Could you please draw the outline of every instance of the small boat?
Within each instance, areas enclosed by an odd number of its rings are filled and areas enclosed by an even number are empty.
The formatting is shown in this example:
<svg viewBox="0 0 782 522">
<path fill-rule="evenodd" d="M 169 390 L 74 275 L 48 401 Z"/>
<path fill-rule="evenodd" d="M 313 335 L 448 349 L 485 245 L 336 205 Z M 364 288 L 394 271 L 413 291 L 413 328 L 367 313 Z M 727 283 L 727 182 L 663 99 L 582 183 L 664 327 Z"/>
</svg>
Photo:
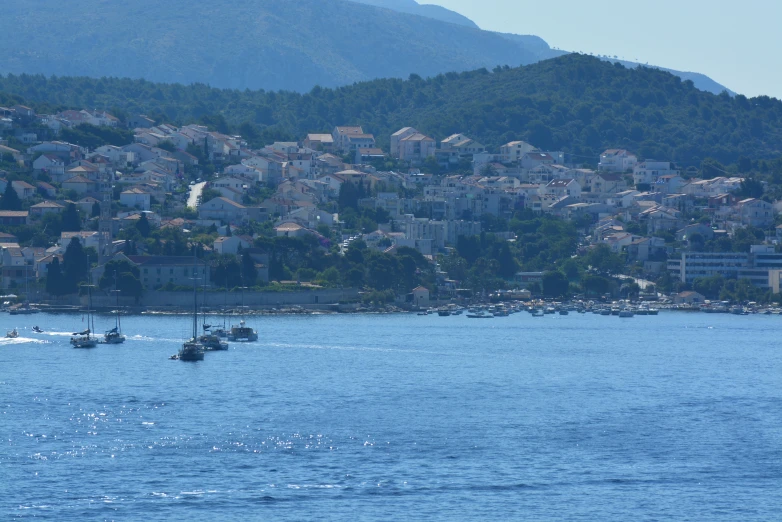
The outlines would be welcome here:
<svg viewBox="0 0 782 522">
<path fill-rule="evenodd" d="M 238 325 L 233 325 L 228 335 L 228 340 L 235 342 L 253 342 L 258 340 L 258 336 L 254 329 L 248 327 L 243 319 L 242 319 Z"/>
<path fill-rule="evenodd" d="M 6 337 L 7 338 L 12 338 L 10 339 L 18 338 L 19 336 L 19 334 L 16 328 L 15 328 L 12 330 L 7 332 Z"/>
<path fill-rule="evenodd" d="M 36 326 L 35 325 L 32 329 L 33 332 L 38 333 L 43 333 L 43 331 L 40 327 Z"/>
<path fill-rule="evenodd" d="M 467 315 L 468 318 L 477 319 L 487 319 L 494 318 L 494 315 L 488 313 L 480 312 L 478 313 L 471 313 Z"/>
</svg>

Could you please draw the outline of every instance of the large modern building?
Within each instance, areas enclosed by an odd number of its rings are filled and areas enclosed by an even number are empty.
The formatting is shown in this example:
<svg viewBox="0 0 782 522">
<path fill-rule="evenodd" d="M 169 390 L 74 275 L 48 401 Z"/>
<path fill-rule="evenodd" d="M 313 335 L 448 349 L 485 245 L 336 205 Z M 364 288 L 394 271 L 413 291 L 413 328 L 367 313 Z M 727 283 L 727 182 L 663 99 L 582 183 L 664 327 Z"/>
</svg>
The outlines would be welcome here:
<svg viewBox="0 0 782 522">
<path fill-rule="evenodd" d="M 774 278 L 779 278 L 778 271 L 782 270 L 782 253 L 776 253 L 773 246 L 753 245 L 749 253 L 716 253 L 692 252 L 682 253 L 680 257 L 668 259 L 668 271 L 682 282 L 690 284 L 696 280 L 719 275 L 731 279 L 747 279 L 755 286 L 761 288 L 774 288 Z"/>
</svg>

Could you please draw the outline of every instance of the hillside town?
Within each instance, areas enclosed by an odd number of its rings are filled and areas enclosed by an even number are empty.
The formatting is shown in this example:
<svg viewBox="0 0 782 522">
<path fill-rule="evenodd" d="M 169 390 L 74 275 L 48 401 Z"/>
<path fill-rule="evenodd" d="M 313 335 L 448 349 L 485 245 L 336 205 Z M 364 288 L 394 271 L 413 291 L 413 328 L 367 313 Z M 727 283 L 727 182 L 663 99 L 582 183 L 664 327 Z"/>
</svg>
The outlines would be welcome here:
<svg viewBox="0 0 782 522">
<path fill-rule="evenodd" d="M 143 293 L 192 287 L 195 270 L 189 250 L 197 242 L 200 284 L 217 288 L 233 286 L 220 272 L 225 256 L 238 257 L 253 277 L 240 283 L 252 287 L 281 289 L 347 287 L 344 279 L 326 277 L 311 268 L 287 271 L 270 249 L 268 238 L 291 238 L 311 242 L 326 256 L 348 256 L 353 245 L 390 256 L 413 251 L 428 263 L 432 276 L 415 288 L 394 289 L 396 303 L 416 303 L 415 290 L 445 299 L 466 288 L 443 263 L 465 238 L 487 236 L 523 249 L 524 236 L 508 226 L 514 219 L 542 217 L 573 223 L 579 232 L 575 258 L 597 250 L 617 257 L 623 263 L 606 276 L 628 275 L 646 290 L 665 285 L 673 293 L 694 293 L 698 283 L 716 278 L 748 282 L 760 292 L 780 293 L 782 227 L 777 219 L 780 202 L 763 199 L 764 189 L 737 173 L 719 172 L 706 176 L 696 169 L 682 170 L 668 160 L 639 159 L 631 150 L 611 149 L 590 161 L 558 151 L 542 150 L 524 141 L 511 141 L 494 150 L 461 133 L 435 138 L 408 126 L 380 140 L 361 126 L 337 126 L 329 132 L 312 132 L 297 142 L 276 142 L 256 150 L 240 136 L 222 134 L 197 123 L 178 127 L 135 114 L 122 120 L 104 111 L 72 110 L 43 115 L 25 106 L 0 107 L 0 162 L 2 284 L 5 294 L 24 294 L 33 285 L 40 300 L 57 292 L 48 271 L 68 265 L 67 250 L 76 243 L 88 253 L 91 281 L 103 280 L 108 266 L 121 262 L 133 267 Z M 60 139 L 64 131 L 83 128 L 120 130 L 133 136 L 131 144 L 88 147 Z M 554 297 L 543 286 L 547 269 L 528 270 L 517 269 L 502 275 L 502 288 L 471 288 L 474 294 L 514 288 Z M 153 231 L 178 231 L 156 242 L 144 241 Z M 731 242 L 749 235 L 744 252 L 730 248 Z M 356 278 L 354 298 L 364 290 L 361 277 Z M 597 294 L 618 294 L 617 289 L 606 285 Z M 56 220 L 60 237 L 51 237 L 49 233 Z M 704 249 L 706 243 L 724 247 Z"/>
</svg>

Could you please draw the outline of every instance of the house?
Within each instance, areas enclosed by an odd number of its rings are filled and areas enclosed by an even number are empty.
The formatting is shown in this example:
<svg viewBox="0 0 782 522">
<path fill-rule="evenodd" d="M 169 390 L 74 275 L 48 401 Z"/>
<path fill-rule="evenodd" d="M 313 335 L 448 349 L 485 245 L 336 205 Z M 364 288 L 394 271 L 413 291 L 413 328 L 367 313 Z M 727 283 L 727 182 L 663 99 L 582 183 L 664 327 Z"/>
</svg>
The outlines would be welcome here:
<svg viewBox="0 0 782 522">
<path fill-rule="evenodd" d="M 653 186 L 653 190 L 658 193 L 666 194 L 674 194 L 682 192 L 682 188 L 686 185 L 686 181 L 680 176 L 676 174 L 671 174 L 669 175 L 660 176 Z"/>
<path fill-rule="evenodd" d="M 20 151 L 4 145 L 0 145 L 0 158 L 6 155 L 10 155 L 14 161 L 21 165 L 25 164 L 24 163 L 24 158 Z"/>
<path fill-rule="evenodd" d="M 55 202 L 51 201 L 45 201 L 31 206 L 29 210 L 31 217 L 40 217 L 48 213 L 53 213 L 58 214 L 62 212 L 65 207 Z"/>
<path fill-rule="evenodd" d="M 661 176 L 672 175 L 679 175 L 679 171 L 673 167 L 672 163 L 663 161 L 658 161 L 648 160 L 638 164 L 633 167 L 633 181 L 635 185 L 644 184 L 654 184 Z"/>
<path fill-rule="evenodd" d="M 74 190 L 78 194 L 84 194 L 95 191 L 96 183 L 82 176 L 75 176 L 63 182 L 62 185 L 63 190 Z"/>
<path fill-rule="evenodd" d="M 404 127 L 391 135 L 390 140 L 390 153 L 391 157 L 395 158 L 399 158 L 399 142 L 403 139 L 413 135 L 418 134 L 418 132 L 415 128 L 411 127 Z"/>
<path fill-rule="evenodd" d="M 136 114 L 132 116 L 127 119 L 127 124 L 128 128 L 133 129 L 141 128 L 146 129 L 153 127 L 155 125 L 155 121 L 145 115 Z"/>
<path fill-rule="evenodd" d="M 0 225 L 4 225 L 15 226 L 24 225 L 28 224 L 29 216 L 29 211 L 0 211 Z"/>
<path fill-rule="evenodd" d="M 90 196 L 87 196 L 74 203 L 79 209 L 82 213 L 82 215 L 86 215 L 88 216 L 92 215 L 92 210 L 95 204 L 100 203 L 98 199 Z"/>
<path fill-rule="evenodd" d="M 625 150 L 621 149 L 610 149 L 601 154 L 598 166 L 598 171 L 605 171 L 621 173 L 632 171 L 638 162 L 637 157 Z"/>
<path fill-rule="evenodd" d="M 256 221 L 265 221 L 268 217 L 265 209 L 256 207 L 248 207 L 224 197 L 218 197 L 200 205 L 198 212 L 200 219 L 215 220 L 219 220 L 225 223 Z"/>
<path fill-rule="evenodd" d="M 706 300 L 705 296 L 697 292 L 693 291 L 686 291 L 680 293 L 675 296 L 673 300 L 674 304 L 679 304 L 694 305 L 703 304 Z"/>
<path fill-rule="evenodd" d="M 334 144 L 334 137 L 330 134 L 323 134 L 314 133 L 308 134 L 303 143 L 303 147 L 317 151 L 329 152 L 333 150 Z"/>
<path fill-rule="evenodd" d="M 423 162 L 426 158 L 435 156 L 436 144 L 435 139 L 417 132 L 399 140 L 397 147 L 398 158 L 402 161 L 407 161 L 416 164 Z"/>
<path fill-rule="evenodd" d="M 150 210 L 151 206 L 151 194 L 148 193 L 138 188 L 131 188 L 120 193 L 120 203 L 125 206 L 130 207 L 134 207 L 141 210 Z"/>
<path fill-rule="evenodd" d="M 500 161 L 507 164 L 514 163 L 519 163 L 525 154 L 537 151 L 535 147 L 530 144 L 523 141 L 512 141 L 500 147 Z"/>
<path fill-rule="evenodd" d="M 774 217 L 774 212 L 773 205 L 763 200 L 752 198 L 748 198 L 737 203 L 736 208 L 737 216 L 742 225 L 760 227 L 766 227 L 773 223 Z"/>
<path fill-rule="evenodd" d="M 275 230 L 278 237 L 301 237 L 312 234 L 316 234 L 317 233 L 295 222 L 287 222 L 275 227 Z"/>
<path fill-rule="evenodd" d="M 190 256 L 127 256 L 129 260 L 139 268 L 141 282 L 147 289 L 156 289 L 168 284 L 193 287 L 196 280 L 198 285 L 211 285 L 210 270 L 208 263 L 201 259 L 195 260 Z"/>
<path fill-rule="evenodd" d="M 2 232 L 0 232 L 0 245 L 11 244 L 18 244 L 18 238 L 14 235 Z"/>
<path fill-rule="evenodd" d="M 240 246 L 242 250 L 252 247 L 252 238 L 244 236 L 229 236 L 227 237 L 219 237 L 214 241 L 213 246 L 214 252 L 218 254 L 237 254 Z"/>
<path fill-rule="evenodd" d="M 358 126 L 337 126 L 332 132 L 333 145 L 335 150 L 341 152 L 346 152 L 350 150 L 348 143 L 348 137 L 352 135 L 365 135 L 362 127 Z"/>
<path fill-rule="evenodd" d="M 36 195 L 37 190 L 34 186 L 22 180 L 16 180 L 11 182 L 12 186 L 16 192 L 20 199 L 26 200 Z"/>
<path fill-rule="evenodd" d="M 545 187 L 541 189 L 544 194 L 551 194 L 560 197 L 570 196 L 571 197 L 577 199 L 581 197 L 581 187 L 579 183 L 573 179 L 564 178 L 566 179 L 556 179 L 549 182 Z"/>
<path fill-rule="evenodd" d="M 412 290 L 411 298 L 412 296 L 412 305 L 419 308 L 428 308 L 430 305 L 430 293 L 428 289 L 424 287 L 420 286 Z"/>
<path fill-rule="evenodd" d="M 60 178 L 64 175 L 65 169 L 65 162 L 60 157 L 50 153 L 43 154 L 33 161 L 33 169 L 36 171 L 45 173 L 53 178 Z"/>
<path fill-rule="evenodd" d="M 555 160 L 549 153 L 535 152 L 529 152 L 522 155 L 520 162 L 523 169 L 528 170 L 545 165 L 551 165 L 555 164 Z"/>
<path fill-rule="evenodd" d="M 92 231 L 81 231 L 77 232 L 62 232 L 59 240 L 58 241 L 58 245 L 63 253 L 65 252 L 72 239 L 77 238 L 80 242 L 83 248 L 94 248 L 99 251 L 100 236 L 98 232 Z"/>
<path fill-rule="evenodd" d="M 46 182 L 41 181 L 36 183 L 37 188 L 39 193 L 40 193 L 45 197 L 54 198 L 56 194 L 56 188 L 52 185 Z"/>
<path fill-rule="evenodd" d="M 645 262 L 651 259 L 664 259 L 666 251 L 666 247 L 664 239 L 657 237 L 641 238 L 634 241 L 626 247 L 628 262 Z"/>
<path fill-rule="evenodd" d="M 612 172 L 600 172 L 592 178 L 591 188 L 593 193 L 602 194 L 617 194 L 627 190 L 627 185 L 621 174 Z"/>
</svg>

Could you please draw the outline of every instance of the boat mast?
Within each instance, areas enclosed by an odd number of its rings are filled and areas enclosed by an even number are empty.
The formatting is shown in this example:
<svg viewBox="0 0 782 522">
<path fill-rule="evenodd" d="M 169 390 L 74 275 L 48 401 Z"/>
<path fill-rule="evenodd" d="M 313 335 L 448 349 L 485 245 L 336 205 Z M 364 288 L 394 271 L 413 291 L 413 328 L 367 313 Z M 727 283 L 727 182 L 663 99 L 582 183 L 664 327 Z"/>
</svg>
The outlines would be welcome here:
<svg viewBox="0 0 782 522">
<path fill-rule="evenodd" d="M 194 305 L 193 328 L 193 341 L 196 341 L 198 337 L 197 334 L 197 317 L 198 313 L 197 308 L 197 263 L 196 248 L 194 244 L 193 248 L 194 254 L 194 269 L 193 273 L 194 283 Z"/>
</svg>

